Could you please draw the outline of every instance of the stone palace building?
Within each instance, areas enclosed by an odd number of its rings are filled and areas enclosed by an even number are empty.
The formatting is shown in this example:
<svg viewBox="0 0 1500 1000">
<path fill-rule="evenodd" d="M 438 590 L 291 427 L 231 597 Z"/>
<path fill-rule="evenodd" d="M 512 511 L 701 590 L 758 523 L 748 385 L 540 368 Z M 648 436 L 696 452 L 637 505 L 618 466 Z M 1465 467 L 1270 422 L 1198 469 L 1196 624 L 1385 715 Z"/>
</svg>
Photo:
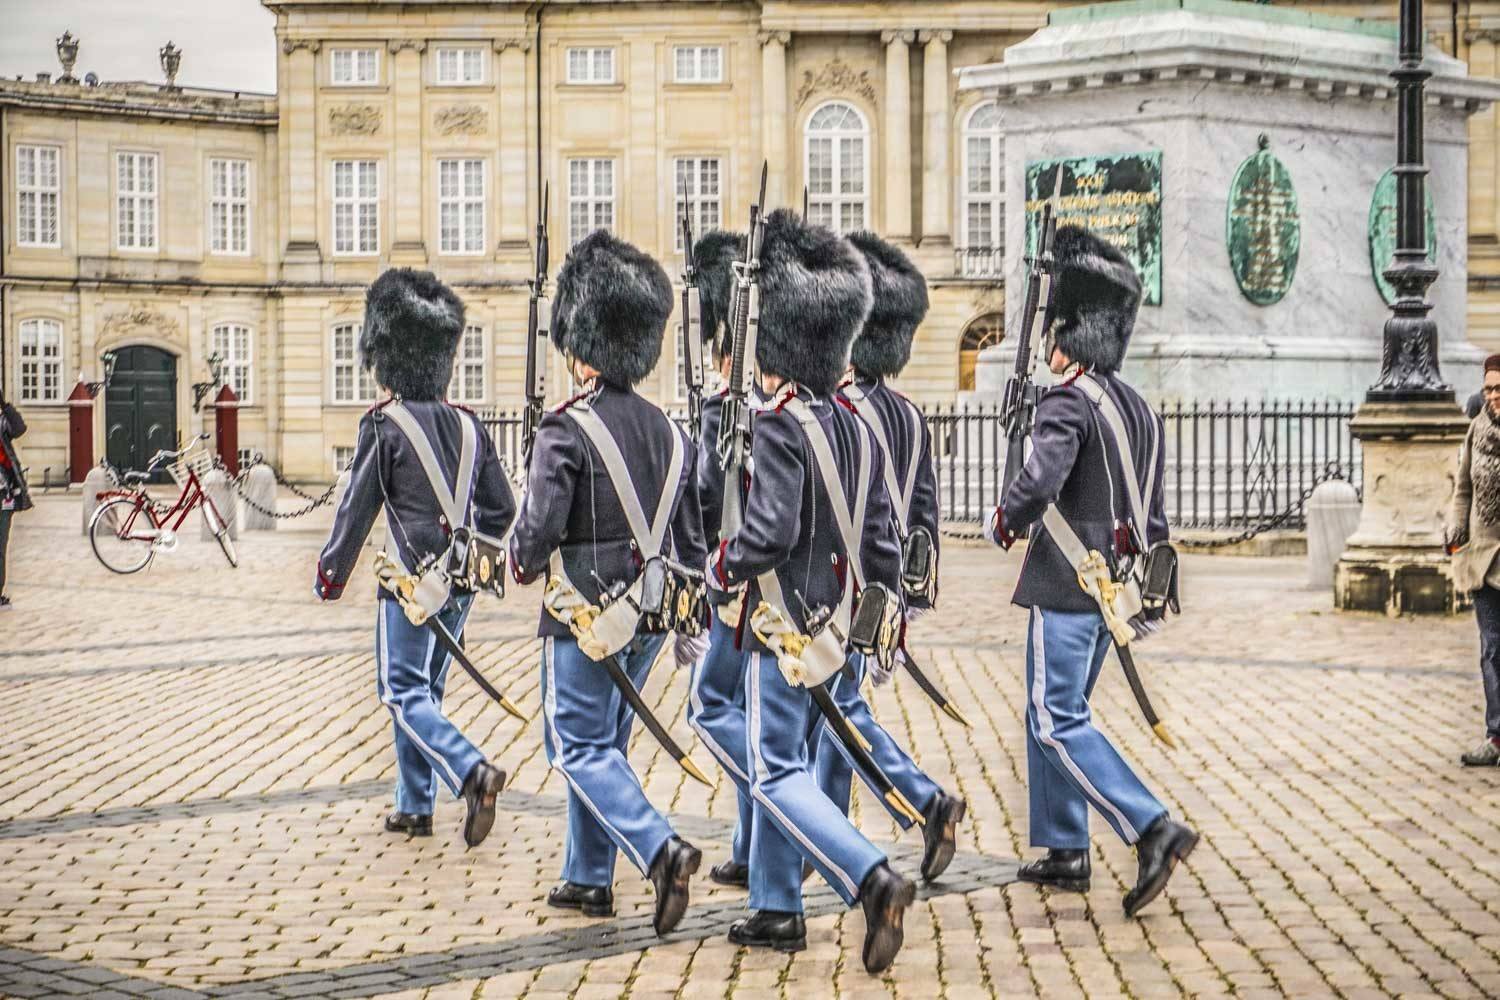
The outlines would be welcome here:
<svg viewBox="0 0 1500 1000">
<path fill-rule="evenodd" d="M 0 82 L 0 362 L 6 394 L 22 406 L 32 427 L 24 453 L 35 470 L 66 465 L 68 397 L 78 379 L 100 380 L 106 351 L 115 361 L 114 379 L 95 407 L 95 453 L 128 466 L 213 419 L 193 410 L 193 384 L 209 381 L 207 358 L 215 353 L 241 399 L 240 440 L 297 479 L 325 479 L 348 458 L 357 420 L 376 392 L 355 355 L 365 285 L 387 266 L 433 268 L 466 299 L 470 326 L 454 374 L 452 397 L 481 408 L 519 405 L 532 237 L 543 180 L 549 184 L 554 275 L 569 244 L 594 227 L 608 226 L 679 272 L 675 212 L 685 190 L 697 227 L 742 226 L 762 159 L 770 161 L 769 204 L 800 206 L 806 187 L 810 216 L 844 230 L 869 227 L 908 246 L 931 280 L 933 305 L 901 387 L 922 401 L 945 402 L 972 386 L 976 353 L 1002 336 L 1004 199 L 1001 117 L 985 94 L 957 89 L 957 69 L 993 63 L 1048 22 L 1045 0 L 780 0 L 717 2 L 264 0 L 277 17 L 277 94 L 208 91 L 174 83 L 76 81 L 68 58 L 62 72 Z M 1469 119 L 1468 340 L 1500 348 L 1500 187 L 1494 110 Z M 1474 76 L 1496 76 L 1500 2 L 1427 5 L 1432 46 L 1468 63 Z M 646 391 L 669 405 L 683 399 L 674 331 Z M 1299 2 L 1279 5 L 1320 15 L 1393 19 L 1396 4 Z M 79 26 L 85 69 L 89 48 L 111 44 Z M 213 53 L 185 52 L 184 77 Z"/>
</svg>

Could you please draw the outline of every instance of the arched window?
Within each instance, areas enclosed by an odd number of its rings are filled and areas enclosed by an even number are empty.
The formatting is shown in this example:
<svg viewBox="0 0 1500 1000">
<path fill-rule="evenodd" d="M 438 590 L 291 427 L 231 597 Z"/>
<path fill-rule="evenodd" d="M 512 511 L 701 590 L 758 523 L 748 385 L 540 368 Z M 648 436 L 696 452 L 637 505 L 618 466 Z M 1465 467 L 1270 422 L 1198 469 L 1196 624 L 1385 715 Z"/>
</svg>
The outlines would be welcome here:
<svg viewBox="0 0 1500 1000">
<path fill-rule="evenodd" d="M 961 257 L 963 274 L 992 275 L 1000 273 L 1004 222 L 1004 183 L 1002 149 L 1001 112 L 997 103 L 987 102 L 976 107 L 969 115 L 963 130 L 964 141 L 961 233 L 963 253 Z"/>
<path fill-rule="evenodd" d="M 845 233 L 868 228 L 869 155 L 869 129 L 864 117 L 854 106 L 841 102 L 831 102 L 816 109 L 809 119 L 806 131 L 804 171 L 809 195 L 808 214 L 810 222 L 828 226 L 838 232 Z"/>
<path fill-rule="evenodd" d="M 973 320 L 963 332 L 960 345 L 959 364 L 959 391 L 975 390 L 976 369 L 979 353 L 986 348 L 999 344 L 1004 339 L 1004 319 L 1002 313 L 987 313 Z"/>
</svg>

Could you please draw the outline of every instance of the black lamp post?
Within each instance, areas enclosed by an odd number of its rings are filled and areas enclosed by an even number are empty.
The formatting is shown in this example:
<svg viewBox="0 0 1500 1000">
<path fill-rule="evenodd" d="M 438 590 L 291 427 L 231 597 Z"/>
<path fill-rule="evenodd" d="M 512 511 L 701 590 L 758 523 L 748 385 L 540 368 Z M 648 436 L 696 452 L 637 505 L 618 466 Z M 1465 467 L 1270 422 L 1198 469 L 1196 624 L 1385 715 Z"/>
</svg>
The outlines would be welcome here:
<svg viewBox="0 0 1500 1000">
<path fill-rule="evenodd" d="M 1437 267 L 1427 259 L 1424 133 L 1424 82 L 1431 74 L 1423 65 L 1424 36 L 1421 0 L 1399 0 L 1399 64 L 1390 74 L 1397 82 L 1397 163 L 1394 169 L 1396 181 L 1397 244 L 1392 265 L 1383 274 L 1397 292 L 1391 315 L 1384 326 L 1381 374 L 1365 395 L 1368 402 L 1454 401 L 1454 391 L 1440 376 L 1437 323 L 1429 316 L 1431 306 L 1426 299 L 1427 288 L 1439 277 Z"/>
</svg>

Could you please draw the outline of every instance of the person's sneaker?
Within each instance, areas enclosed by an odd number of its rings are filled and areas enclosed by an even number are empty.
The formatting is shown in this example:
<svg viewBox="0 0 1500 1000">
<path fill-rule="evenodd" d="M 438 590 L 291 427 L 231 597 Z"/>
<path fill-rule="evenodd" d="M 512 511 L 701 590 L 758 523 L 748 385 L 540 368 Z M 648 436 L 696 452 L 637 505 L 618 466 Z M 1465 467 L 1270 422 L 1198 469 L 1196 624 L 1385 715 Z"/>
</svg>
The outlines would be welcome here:
<svg viewBox="0 0 1500 1000">
<path fill-rule="evenodd" d="M 1491 767 L 1500 765 L 1500 745 L 1493 739 L 1487 738 L 1474 749 L 1461 755 L 1461 765 L 1472 767 Z"/>
</svg>

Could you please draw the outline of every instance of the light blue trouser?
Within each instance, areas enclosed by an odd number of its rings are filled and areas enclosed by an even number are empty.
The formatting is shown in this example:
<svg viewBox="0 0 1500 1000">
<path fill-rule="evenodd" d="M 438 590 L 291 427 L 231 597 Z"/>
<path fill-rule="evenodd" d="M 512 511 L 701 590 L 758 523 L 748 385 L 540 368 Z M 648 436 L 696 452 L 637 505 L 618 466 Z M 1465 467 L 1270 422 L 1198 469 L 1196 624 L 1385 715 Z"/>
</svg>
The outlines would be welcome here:
<svg viewBox="0 0 1500 1000">
<path fill-rule="evenodd" d="M 866 671 L 865 657 L 858 653 L 851 653 L 847 666 L 854 672 L 854 683 L 843 677 L 835 689 L 835 704 L 872 746 L 871 757 L 897 790 L 921 812 L 925 812 L 940 789 L 874 718 L 861 689 Z M 849 808 L 853 762 L 841 741 L 836 738 L 826 720 L 822 725 L 815 759 L 819 786 L 847 814 Z M 878 798 L 902 829 L 909 829 L 914 822 L 895 810 L 877 793 Z M 861 773 L 861 779 L 869 783 L 868 777 Z"/>
<path fill-rule="evenodd" d="M 377 600 L 377 689 L 382 702 L 390 709 L 394 723 L 394 739 L 397 762 L 396 809 L 400 812 L 421 815 L 433 814 L 436 788 L 434 777 L 442 780 L 456 798 L 461 792 L 463 784 L 471 769 L 485 757 L 442 713 L 442 700 L 450 658 L 427 627 L 411 625 L 396 599 Z M 455 638 L 460 638 L 472 601 L 472 595 L 456 595 L 437 616 Z"/>
<path fill-rule="evenodd" d="M 801 870 L 804 859 L 822 875 L 849 906 L 857 900 L 860 887 L 869 873 L 887 857 L 863 836 L 817 785 L 809 769 L 809 747 L 820 717 L 806 689 L 786 684 L 773 655 L 752 653 L 746 662 L 747 738 L 753 769 L 752 793 L 754 802 L 750 854 L 750 908 L 790 913 L 802 911 Z"/>
<path fill-rule="evenodd" d="M 674 834 L 668 822 L 650 803 L 626 756 L 634 713 L 602 665 L 587 657 L 572 638 L 549 638 L 544 641 L 541 689 L 544 711 L 544 739 L 548 763 L 562 774 L 568 785 L 568 828 L 562 879 L 586 886 L 611 886 L 618 849 L 645 875 L 657 853 Z M 644 684 L 666 636 L 640 635 L 618 655 L 637 690 Z"/>
<path fill-rule="evenodd" d="M 691 726 L 734 783 L 738 794 L 738 818 L 733 836 L 731 861 L 748 865 L 751 818 L 750 780 L 746 738 L 745 686 L 743 675 L 744 656 L 735 646 L 735 630 L 714 613 L 708 652 L 695 668 L 689 692 L 688 720 Z"/>
<path fill-rule="evenodd" d="M 1088 806 L 1093 804 L 1126 843 L 1134 844 L 1143 832 L 1166 811 L 1092 721 L 1089 700 L 1112 640 L 1099 612 L 1070 612 L 1032 608 L 1027 649 L 1027 738 L 1031 844 L 1048 849 L 1088 849 Z"/>
</svg>

